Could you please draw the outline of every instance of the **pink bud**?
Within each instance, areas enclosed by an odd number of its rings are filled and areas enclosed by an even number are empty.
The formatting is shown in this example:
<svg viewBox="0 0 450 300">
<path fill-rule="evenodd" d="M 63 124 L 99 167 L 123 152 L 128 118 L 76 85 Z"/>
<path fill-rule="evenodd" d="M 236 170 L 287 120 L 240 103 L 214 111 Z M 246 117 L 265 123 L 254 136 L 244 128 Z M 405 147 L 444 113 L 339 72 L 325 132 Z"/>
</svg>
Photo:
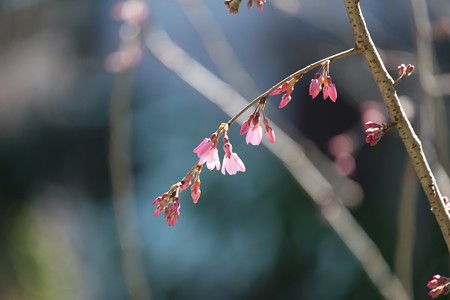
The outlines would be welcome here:
<svg viewBox="0 0 450 300">
<path fill-rule="evenodd" d="M 312 79 L 309 88 L 309 95 L 314 99 L 320 93 L 321 87 L 321 86 L 318 79 Z"/>
<path fill-rule="evenodd" d="M 240 135 L 242 135 L 248 132 L 250 124 L 252 123 L 254 116 L 252 113 L 247 120 L 243 122 L 242 127 L 241 125 Z"/>
<path fill-rule="evenodd" d="M 287 93 L 283 95 L 279 105 L 278 108 L 283 108 L 290 102 L 291 98 L 290 94 Z"/>
<path fill-rule="evenodd" d="M 398 76 L 402 76 L 404 73 L 406 69 L 406 66 L 403 64 L 399 65 L 397 68 Z"/>
<path fill-rule="evenodd" d="M 287 91 L 288 85 L 288 83 L 284 83 L 278 87 L 274 90 L 270 92 L 268 96 L 278 95 L 279 94 Z"/>
<path fill-rule="evenodd" d="M 191 196 L 193 200 L 193 203 L 197 203 L 199 199 L 201 194 L 200 185 L 200 181 L 198 178 L 194 183 L 191 188 Z"/>
<path fill-rule="evenodd" d="M 275 140 L 275 136 L 274 132 L 271 127 L 266 127 L 265 129 L 265 133 L 269 141 L 273 144 L 274 144 Z"/>
</svg>

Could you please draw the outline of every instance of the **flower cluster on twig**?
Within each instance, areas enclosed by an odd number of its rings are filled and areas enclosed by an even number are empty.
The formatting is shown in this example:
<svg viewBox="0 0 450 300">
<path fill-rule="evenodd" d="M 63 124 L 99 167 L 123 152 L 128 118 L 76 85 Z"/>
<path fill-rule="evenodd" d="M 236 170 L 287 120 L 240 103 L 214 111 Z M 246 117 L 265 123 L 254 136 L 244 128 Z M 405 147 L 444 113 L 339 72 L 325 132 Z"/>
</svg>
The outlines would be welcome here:
<svg viewBox="0 0 450 300">
<path fill-rule="evenodd" d="M 175 184 L 165 193 L 154 200 L 152 204 L 156 206 L 155 217 L 163 212 L 169 226 L 174 226 L 179 218 L 180 210 L 179 194 L 191 186 L 191 196 L 194 203 L 197 203 L 201 195 L 200 184 L 200 174 L 204 165 L 210 170 L 220 170 L 223 175 L 234 175 L 240 172 L 245 172 L 246 168 L 240 157 L 234 151 L 228 135 L 229 127 L 235 122 L 237 118 L 254 105 L 257 105 L 254 110 L 243 123 L 240 129 L 240 135 L 246 135 L 245 139 L 246 143 L 257 147 L 261 142 L 264 134 L 271 144 L 275 143 L 275 133 L 273 129 L 270 125 L 265 113 L 265 107 L 267 99 L 272 96 L 283 94 L 278 107 L 281 109 L 287 106 L 292 99 L 292 94 L 295 85 L 302 77 L 307 72 L 313 68 L 311 67 L 302 72 L 297 72 L 287 78 L 251 102 L 227 123 L 222 123 L 216 131 L 212 133 L 210 137 L 202 140 L 198 146 L 194 148 L 193 152 L 197 155 L 198 159 L 196 164 L 181 181 Z M 334 103 L 337 98 L 337 93 L 335 85 L 331 81 L 329 74 L 329 68 L 330 60 L 326 59 L 318 63 L 320 69 L 315 78 L 311 80 L 310 92 L 310 96 L 314 99 L 323 88 L 324 99 L 330 98 Z M 222 162 L 220 161 L 218 147 L 220 136 L 223 136 L 223 146 L 224 156 Z M 191 185 L 192 179 L 195 182 Z"/>
<path fill-rule="evenodd" d="M 445 295 L 449 294 L 450 290 L 450 278 L 438 275 L 434 275 L 432 280 L 431 280 L 427 283 L 427 287 L 431 289 L 428 294 L 432 299 L 436 298 L 441 295 Z"/>
</svg>

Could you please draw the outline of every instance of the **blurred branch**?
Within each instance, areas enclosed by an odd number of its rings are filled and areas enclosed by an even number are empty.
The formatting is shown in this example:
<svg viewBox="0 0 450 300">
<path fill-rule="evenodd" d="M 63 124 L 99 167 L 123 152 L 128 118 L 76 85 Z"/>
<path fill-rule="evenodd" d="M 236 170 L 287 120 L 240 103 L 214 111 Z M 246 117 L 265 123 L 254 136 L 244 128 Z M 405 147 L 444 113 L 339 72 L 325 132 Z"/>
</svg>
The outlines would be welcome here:
<svg viewBox="0 0 450 300">
<path fill-rule="evenodd" d="M 436 69 L 433 41 L 432 27 L 429 19 L 427 3 L 423 0 L 411 0 L 412 16 L 413 16 L 417 50 L 417 59 L 418 75 L 421 89 L 424 96 L 419 103 L 423 107 L 419 110 L 421 114 L 421 138 L 429 140 L 432 145 L 436 144 L 437 152 L 439 156 L 439 161 L 443 163 L 446 170 L 450 167 L 449 157 L 448 140 L 449 133 L 446 113 L 439 83 L 435 75 Z"/>
<path fill-rule="evenodd" d="M 141 241 L 138 234 L 136 218 L 136 210 L 133 193 L 133 176 L 131 162 L 131 130 L 132 78 L 128 71 L 140 61 L 141 55 L 139 35 L 141 31 L 141 26 L 147 19 L 148 14 L 146 2 L 139 0 L 130 0 L 118 3 L 113 7 L 111 12 L 113 18 L 122 22 L 120 32 L 120 44 L 118 50 L 108 56 L 105 62 L 106 69 L 116 74 L 110 102 L 110 118 L 109 163 L 111 175 L 112 195 L 113 207 L 117 226 L 118 238 L 122 251 L 121 259 L 123 275 L 130 299 L 151 299 L 151 291 L 143 265 L 144 261 L 142 253 Z"/>
<path fill-rule="evenodd" d="M 190 22 L 198 33 L 204 47 L 211 61 L 225 81 L 246 96 L 257 94 L 257 89 L 252 78 L 243 66 L 239 61 L 227 39 L 208 7 L 203 0 L 191 1 L 184 1 L 180 0 L 180 6 Z"/>
<path fill-rule="evenodd" d="M 109 153 L 109 161 L 111 176 L 113 207 L 117 225 L 118 237 L 122 252 L 122 267 L 125 281 L 128 291 L 130 299 L 151 299 L 151 292 L 143 266 L 143 262 L 141 242 L 138 233 L 137 235 L 136 213 L 133 196 L 133 179 L 130 160 L 131 160 L 130 148 L 131 138 L 131 115 L 130 111 L 131 105 L 131 75 L 126 73 L 116 75 L 111 97 L 110 110 L 110 130 Z"/>
<path fill-rule="evenodd" d="M 323 175 L 308 158 L 300 145 L 272 123 L 273 130 L 277 131 L 277 143 L 267 148 L 280 159 L 299 184 L 319 207 L 322 215 L 358 260 L 372 282 L 386 299 L 408 299 L 406 292 L 398 279 L 392 272 L 377 247 L 351 214 L 346 207 L 342 205 L 341 200 L 336 191 Z M 168 68 L 174 72 L 183 80 L 229 115 L 233 116 L 237 110 L 248 104 L 246 100 L 228 85 L 222 81 L 191 57 L 182 49 L 172 42 L 163 31 L 152 30 L 145 36 L 145 44 L 152 55 Z"/>
<path fill-rule="evenodd" d="M 430 168 L 422 148 L 421 142 L 418 138 L 404 112 L 397 95 L 393 84 L 393 80 L 387 71 L 372 40 L 360 8 L 360 0 L 345 0 L 344 2 L 355 40 L 356 47 L 360 49 L 367 62 L 382 95 L 391 119 L 399 133 L 405 146 L 419 179 L 440 227 L 448 249 L 450 252 L 450 216 L 445 206 L 434 176 Z"/>
<path fill-rule="evenodd" d="M 401 192 L 399 202 L 397 224 L 397 237 L 395 251 L 395 259 L 394 263 L 395 267 L 395 271 L 409 295 L 413 296 L 413 264 L 414 242 L 414 238 L 416 226 L 415 222 L 418 187 L 414 170 L 411 164 L 407 163 L 406 162 L 403 173 L 403 180 L 401 186 Z"/>
</svg>

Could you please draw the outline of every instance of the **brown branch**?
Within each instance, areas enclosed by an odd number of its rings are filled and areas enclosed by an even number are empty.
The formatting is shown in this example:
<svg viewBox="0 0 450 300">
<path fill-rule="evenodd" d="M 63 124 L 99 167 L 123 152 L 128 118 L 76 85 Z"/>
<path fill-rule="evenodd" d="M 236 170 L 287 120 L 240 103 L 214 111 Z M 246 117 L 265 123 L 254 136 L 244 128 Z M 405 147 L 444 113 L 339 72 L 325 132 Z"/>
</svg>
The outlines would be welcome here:
<svg viewBox="0 0 450 300">
<path fill-rule="evenodd" d="M 404 112 L 397 95 L 394 86 L 394 81 L 388 73 L 384 65 L 372 40 L 360 8 L 360 0 L 344 0 L 344 2 L 355 40 L 355 47 L 359 49 L 366 60 L 372 73 L 389 112 L 390 118 L 395 125 L 404 144 L 425 193 L 430 203 L 433 214 L 434 213 L 440 227 L 449 251 L 450 251 L 450 215 L 446 209 L 440 192 L 423 151 L 421 143 L 414 131 Z"/>
</svg>

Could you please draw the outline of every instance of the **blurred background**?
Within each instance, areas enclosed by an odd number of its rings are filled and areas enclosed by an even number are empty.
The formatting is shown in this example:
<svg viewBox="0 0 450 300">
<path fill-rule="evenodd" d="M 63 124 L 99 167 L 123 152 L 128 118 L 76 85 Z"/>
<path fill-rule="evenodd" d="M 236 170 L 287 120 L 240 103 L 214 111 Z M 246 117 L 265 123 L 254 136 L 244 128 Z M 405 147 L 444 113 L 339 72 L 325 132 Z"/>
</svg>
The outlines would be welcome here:
<svg viewBox="0 0 450 300">
<path fill-rule="evenodd" d="M 246 145 L 237 125 L 231 127 L 230 140 L 248 170 L 231 177 L 205 169 L 202 173 L 202 195 L 198 204 L 193 204 L 188 192 L 181 194 L 181 215 L 176 227 L 168 227 L 163 217 L 154 218 L 151 202 L 180 180 L 197 161 L 193 149 L 230 117 L 184 80 L 195 80 L 204 90 L 221 80 L 249 101 L 291 73 L 319 59 L 353 47 L 353 39 L 342 1 L 324 0 L 269 0 L 262 12 L 242 6 L 238 15 L 230 15 L 222 1 L 165 0 L 142 2 L 43 0 L 2 0 L 0 8 L 0 299 L 382 299 L 387 296 L 380 288 L 398 280 L 410 299 L 429 299 L 426 284 L 434 274 L 449 274 L 448 254 L 443 238 L 396 132 L 390 132 L 374 147 L 365 144 L 364 121 L 385 122 L 386 111 L 365 61 L 356 55 L 331 63 L 330 72 L 338 91 L 337 103 L 308 97 L 308 85 L 316 70 L 308 74 L 296 85 L 291 104 L 278 111 L 279 95 L 269 99 L 266 114 L 272 124 L 277 124 L 301 146 L 291 160 L 310 159 L 312 166 L 298 170 L 295 177 L 269 148 L 284 149 L 280 140 L 268 148 Z M 448 195 L 450 164 L 448 123 L 450 84 L 450 0 L 380 0 L 361 2 L 373 38 L 394 79 L 398 64 L 415 64 L 416 72 L 400 84 L 397 91 L 422 142 L 443 193 Z M 377 247 L 389 268 L 383 270 L 386 282 L 375 284 L 367 272 L 371 265 L 363 267 L 348 243 L 356 242 L 362 254 L 374 252 L 355 234 L 338 234 L 328 220 L 356 219 L 348 228 L 362 229 Z M 177 47 L 184 49 L 188 61 L 196 61 L 210 71 L 212 77 L 189 77 L 194 65 L 178 65 L 174 59 L 183 55 Z M 322 187 L 326 180 L 331 185 L 329 198 L 340 210 L 329 209 L 310 191 Z M 166 53 L 173 70 L 160 63 Z M 183 80 L 174 70 L 187 75 Z"/>
</svg>

